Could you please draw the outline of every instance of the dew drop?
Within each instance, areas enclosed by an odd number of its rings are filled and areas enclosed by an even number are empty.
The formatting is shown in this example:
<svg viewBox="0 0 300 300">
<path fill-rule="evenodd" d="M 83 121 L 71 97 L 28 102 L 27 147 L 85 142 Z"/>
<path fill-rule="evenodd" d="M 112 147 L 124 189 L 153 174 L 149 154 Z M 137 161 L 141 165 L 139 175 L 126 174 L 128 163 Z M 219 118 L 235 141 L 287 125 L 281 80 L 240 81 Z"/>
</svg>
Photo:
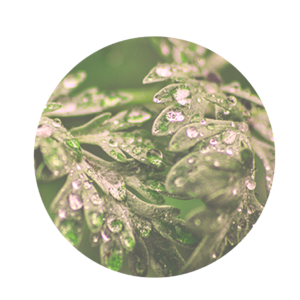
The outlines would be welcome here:
<svg viewBox="0 0 300 300">
<path fill-rule="evenodd" d="M 117 147 L 118 143 L 118 141 L 116 139 L 112 138 L 109 140 L 109 145 L 112 147 Z"/>
<path fill-rule="evenodd" d="M 88 190 L 89 189 L 92 187 L 92 183 L 91 185 L 90 181 L 86 180 L 87 181 L 84 181 L 83 185 L 84 189 Z"/>
<path fill-rule="evenodd" d="M 186 182 L 184 178 L 180 177 L 179 177 L 175 179 L 174 184 L 178 187 L 183 187 L 184 186 Z"/>
<path fill-rule="evenodd" d="M 146 154 L 147 159 L 150 163 L 159 167 L 162 163 L 162 161 L 163 155 L 161 151 L 156 149 L 150 149 Z"/>
<path fill-rule="evenodd" d="M 213 164 L 215 167 L 219 167 L 220 165 L 220 161 L 216 160 L 213 162 Z"/>
<path fill-rule="evenodd" d="M 189 127 L 186 132 L 186 134 L 189 138 L 194 139 L 192 138 L 197 138 L 199 134 L 196 128 L 194 127 Z"/>
<path fill-rule="evenodd" d="M 189 164 L 191 164 L 195 163 L 195 159 L 192 157 L 187 160 Z"/>
<path fill-rule="evenodd" d="M 222 142 L 226 144 L 233 144 L 235 142 L 236 138 L 236 131 L 232 130 L 228 130 L 222 133 Z"/>
<path fill-rule="evenodd" d="M 142 148 L 143 147 L 137 146 L 133 148 L 132 151 L 133 153 L 137 155 L 141 153 L 142 152 Z"/>
<path fill-rule="evenodd" d="M 231 106 L 235 106 L 237 104 L 237 100 L 235 96 L 229 96 L 227 99 L 230 105 Z"/>
<path fill-rule="evenodd" d="M 107 220 L 107 226 L 110 231 L 114 233 L 116 233 L 120 232 L 123 228 L 123 223 L 118 219 L 114 216 L 109 216 Z"/>
<path fill-rule="evenodd" d="M 72 182 L 72 187 L 74 190 L 78 190 L 79 189 L 81 185 L 81 181 L 80 180 L 76 180 Z"/>
<path fill-rule="evenodd" d="M 73 210 L 78 210 L 82 208 L 83 207 L 83 203 L 81 199 L 80 199 L 78 195 L 74 194 L 70 194 L 68 197 L 70 208 Z"/>
<path fill-rule="evenodd" d="M 172 73 L 170 69 L 170 66 L 167 66 L 163 68 L 162 67 L 158 67 L 156 70 L 156 74 L 161 77 L 168 77 L 172 75 Z"/>
<path fill-rule="evenodd" d="M 248 190 L 254 190 L 256 186 L 256 182 L 250 177 L 249 179 L 248 177 L 245 181 L 245 184 Z"/>
<path fill-rule="evenodd" d="M 50 126 L 46 125 L 42 125 L 38 127 L 36 134 L 37 137 L 41 137 L 46 138 L 51 136 L 53 132 L 53 131 Z"/>
<path fill-rule="evenodd" d="M 181 122 L 185 120 L 185 117 L 181 111 L 177 111 L 173 110 L 175 111 L 168 111 L 166 115 L 167 120 L 170 122 Z"/>
<path fill-rule="evenodd" d="M 214 130 L 215 129 L 215 125 L 213 124 L 208 124 L 207 127 L 208 130 Z"/>
</svg>

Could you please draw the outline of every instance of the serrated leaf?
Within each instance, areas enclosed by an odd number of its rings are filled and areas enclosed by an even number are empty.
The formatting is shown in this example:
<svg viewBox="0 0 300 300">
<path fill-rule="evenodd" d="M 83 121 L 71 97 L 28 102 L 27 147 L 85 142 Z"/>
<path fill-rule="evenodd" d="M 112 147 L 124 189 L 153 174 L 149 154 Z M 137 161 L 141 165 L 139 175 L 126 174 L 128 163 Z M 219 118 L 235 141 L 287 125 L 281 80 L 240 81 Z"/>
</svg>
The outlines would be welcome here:
<svg viewBox="0 0 300 300">
<path fill-rule="evenodd" d="M 126 203 L 129 208 L 134 212 L 145 218 L 150 219 L 167 219 L 171 218 L 171 219 L 179 215 L 181 211 L 179 209 L 172 206 L 166 205 L 155 205 L 147 203 L 138 198 L 138 197 L 129 191 L 127 191 L 127 196 Z"/>
<path fill-rule="evenodd" d="M 135 248 L 133 252 L 129 253 L 128 257 L 129 263 L 129 267 L 131 271 L 132 275 L 143 277 L 147 276 L 149 261 L 149 255 L 147 249 L 143 240 L 139 237 L 137 237 L 136 240 L 136 244 Z"/>
<path fill-rule="evenodd" d="M 126 198 L 126 192 L 125 183 L 123 179 L 114 169 L 114 163 L 109 163 L 93 155 L 86 151 L 84 151 L 84 161 L 81 165 L 85 173 L 94 180 L 97 184 L 106 194 L 110 194 L 116 199 L 120 201 Z"/>
<path fill-rule="evenodd" d="M 119 271 L 121 269 L 123 262 L 123 252 L 122 248 L 120 244 L 117 240 L 108 240 L 110 241 L 102 242 L 100 245 L 100 260 L 102 265 L 105 266 L 110 269 L 115 271 Z"/>
<path fill-rule="evenodd" d="M 159 204 L 163 204 L 165 201 L 162 195 L 158 192 L 152 190 L 148 188 L 146 184 L 137 177 L 133 175 L 131 176 L 126 176 L 125 174 L 124 179 L 127 185 L 137 191 L 137 192 L 148 200 L 154 203 Z"/>
<path fill-rule="evenodd" d="M 153 220 L 152 223 L 153 224 L 155 229 L 164 237 L 172 241 L 173 241 L 182 246 L 189 247 L 191 247 L 195 245 L 199 242 L 199 239 L 190 232 L 186 227 L 183 220 L 175 219 L 168 222 L 161 220 L 156 219 L 158 220 Z"/>
<path fill-rule="evenodd" d="M 237 97 L 251 102 L 257 105 L 263 106 L 262 102 L 261 101 L 257 96 L 253 95 L 250 94 L 250 91 L 246 90 L 242 90 L 239 83 L 235 82 L 225 86 L 221 86 L 221 91 L 222 91 L 227 94 L 236 96 Z"/>
<path fill-rule="evenodd" d="M 157 274 L 159 276 L 173 276 L 178 274 L 183 267 L 185 263 L 184 259 L 183 259 L 178 251 L 171 241 L 164 239 L 160 234 L 156 233 L 152 233 L 152 234 L 149 238 L 145 240 L 149 252 L 150 258 L 150 264 L 152 268 Z"/>
<path fill-rule="evenodd" d="M 225 203 L 235 200 L 236 196 L 232 191 L 239 188 L 240 184 L 234 181 L 241 178 L 245 178 L 246 174 L 242 164 L 236 159 L 229 156 L 225 153 L 209 153 L 205 154 L 194 152 L 192 152 L 180 160 L 172 167 L 167 176 L 166 183 L 166 190 L 172 193 L 187 194 L 194 197 L 198 196 L 210 202 L 216 198 L 222 202 L 218 204 L 228 205 Z M 222 194 L 233 195 L 233 199 L 229 198 L 230 199 L 222 199 Z M 233 185 L 229 185 L 230 181 Z M 215 197 L 211 198 L 212 194 Z"/>
<path fill-rule="evenodd" d="M 191 77 L 191 78 L 202 75 L 201 71 L 196 66 L 187 64 L 185 63 L 181 63 L 183 64 L 159 64 L 152 69 L 147 75 L 144 79 L 143 82 L 144 84 L 149 83 L 155 82 L 164 81 L 171 78 L 180 77 L 187 77 L 185 78 Z"/>
<path fill-rule="evenodd" d="M 275 165 L 275 147 L 268 144 L 258 140 L 253 137 L 251 139 L 252 146 L 254 151 L 257 155 L 262 161 L 266 172 L 266 189 L 269 194 L 273 181 Z"/>
<path fill-rule="evenodd" d="M 58 103 L 56 103 L 48 102 L 45 109 L 43 110 L 43 114 L 49 113 L 52 112 L 59 110 L 62 106 L 62 104 Z"/>
<path fill-rule="evenodd" d="M 59 109 L 51 112 L 46 113 L 47 116 L 65 116 L 63 117 L 72 116 L 76 116 L 92 114 L 99 113 L 106 109 L 119 105 L 127 103 L 133 99 L 132 95 L 122 92 L 106 93 L 102 93 L 96 88 L 90 88 L 76 96 L 72 98 L 66 97 L 59 99 L 59 103 L 63 106 Z"/>
<path fill-rule="evenodd" d="M 183 126 L 173 135 L 170 141 L 169 146 L 169 150 L 174 152 L 178 152 L 186 150 L 192 147 L 198 143 L 202 140 L 213 136 L 224 131 L 232 129 L 233 124 L 231 122 L 227 122 L 207 119 L 201 123 L 195 123 Z"/>
<path fill-rule="evenodd" d="M 80 71 L 77 72 L 72 74 L 68 74 L 58 85 L 52 94 L 49 101 L 54 101 L 60 96 L 69 94 L 71 90 L 72 90 L 77 87 L 84 81 L 87 76 L 86 72 Z"/>
<path fill-rule="evenodd" d="M 250 119 L 250 123 L 253 128 L 260 133 L 260 135 L 264 137 L 267 141 L 273 143 L 274 141 L 273 133 L 269 119 L 265 111 L 263 110 L 259 110 L 259 112 L 254 116 Z"/>
<path fill-rule="evenodd" d="M 73 127 L 70 131 L 74 137 L 85 135 L 89 135 L 94 131 L 98 129 L 103 123 L 103 122 L 107 120 L 111 117 L 111 113 L 107 112 L 96 117 L 87 123 L 81 126 L 74 128 Z"/>
</svg>

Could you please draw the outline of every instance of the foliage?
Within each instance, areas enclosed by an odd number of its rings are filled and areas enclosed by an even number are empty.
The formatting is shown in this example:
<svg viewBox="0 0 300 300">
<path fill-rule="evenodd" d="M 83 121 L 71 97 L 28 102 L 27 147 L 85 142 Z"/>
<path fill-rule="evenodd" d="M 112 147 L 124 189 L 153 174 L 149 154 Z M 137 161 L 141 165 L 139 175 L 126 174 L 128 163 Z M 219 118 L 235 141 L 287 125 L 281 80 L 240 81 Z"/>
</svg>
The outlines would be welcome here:
<svg viewBox="0 0 300 300">
<path fill-rule="evenodd" d="M 147 276 L 149 265 L 160 276 L 170 276 L 192 271 L 203 267 L 221 257 L 238 244 L 252 228 L 264 207 L 255 197 L 255 154 L 261 159 L 266 171 L 266 190 L 270 191 L 274 170 L 274 148 L 272 132 L 266 113 L 259 98 L 246 90 L 242 90 L 238 83 L 222 85 L 219 75 L 210 73 L 212 61 L 205 67 L 205 49 L 194 44 L 174 39 L 155 38 L 154 43 L 170 63 L 157 64 L 144 79 L 143 84 L 168 81 L 167 85 L 153 96 L 154 103 L 161 108 L 157 111 L 149 106 L 134 105 L 115 114 L 103 111 L 131 101 L 134 96 L 125 92 L 103 93 L 92 87 L 78 95 L 70 96 L 70 92 L 83 82 L 87 74 L 80 72 L 69 75 L 60 83 L 49 100 L 38 127 L 35 144 L 36 180 L 47 182 L 66 176 L 65 183 L 52 202 L 51 210 L 55 215 L 55 225 L 74 247 L 78 247 L 82 239 L 84 222 L 89 228 L 91 245 L 99 248 L 101 263 L 112 270 L 120 270 L 126 252 L 131 273 L 137 276 Z M 190 213 L 186 221 L 180 218 L 180 210 L 170 205 L 164 205 L 165 196 L 184 201 L 195 198 L 203 200 L 205 206 Z M 58 117 L 78 116 L 96 114 L 94 118 L 82 125 L 67 130 Z M 84 149 L 87 144 L 96 146 L 105 154 L 102 158 Z M 194 250 L 188 260 L 184 260 L 177 246 Z M 152 131 L 145 129 L 144 125 L 152 121 Z"/>
</svg>

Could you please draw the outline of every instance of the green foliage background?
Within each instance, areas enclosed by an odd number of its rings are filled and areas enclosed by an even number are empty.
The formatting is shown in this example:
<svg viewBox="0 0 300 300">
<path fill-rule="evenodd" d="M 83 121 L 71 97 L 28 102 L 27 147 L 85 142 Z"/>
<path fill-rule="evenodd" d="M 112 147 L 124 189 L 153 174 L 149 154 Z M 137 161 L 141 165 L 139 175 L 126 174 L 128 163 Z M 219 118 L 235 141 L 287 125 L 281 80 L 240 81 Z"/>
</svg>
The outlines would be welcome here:
<svg viewBox="0 0 300 300">
<path fill-rule="evenodd" d="M 77 71 L 85 71 L 87 74 L 87 78 L 73 93 L 78 94 L 88 88 L 93 87 L 97 87 L 102 91 L 112 91 L 121 89 L 125 91 L 138 88 L 145 91 L 143 98 L 135 97 L 129 104 L 119 105 L 108 110 L 114 114 L 126 107 L 131 106 L 137 103 L 148 103 L 155 106 L 152 99 L 154 94 L 167 84 L 159 82 L 144 86 L 142 81 L 146 74 L 158 63 L 165 63 L 164 59 L 154 50 L 149 38 L 139 38 L 124 41 L 109 46 L 94 53 L 82 61 L 72 69 L 69 73 L 73 73 Z M 234 81 L 238 81 L 243 89 L 248 88 L 253 94 L 257 94 L 247 79 L 233 66 L 228 63 L 219 73 L 224 84 L 228 84 Z M 62 178 L 46 184 L 38 182 L 38 186 L 42 200 L 50 216 L 53 217 L 49 210 L 50 203 L 65 182 L 65 178 Z M 258 200 L 263 204 L 267 201 L 267 194 L 265 188 L 265 172 L 261 162 L 258 158 L 254 160 L 258 170 L 256 173 L 256 191 Z M 181 216 L 184 220 L 191 210 L 204 205 L 199 199 L 195 199 L 187 201 L 176 200 L 165 197 L 166 203 L 181 209 Z M 84 228 L 85 234 L 78 250 L 95 262 L 100 263 L 99 251 L 98 247 L 93 248 L 90 246 L 87 226 L 85 223 Z M 85 123 L 94 117 L 94 115 L 79 117 L 60 117 L 64 126 L 68 129 Z M 84 145 L 85 149 L 101 157 L 99 147 L 88 146 Z M 188 258 L 192 250 L 183 249 L 178 246 L 178 248 L 184 258 Z M 125 256 L 123 265 L 120 272 L 126 273 L 130 273 L 126 260 L 128 256 Z M 150 268 L 148 276 L 155 277 L 156 275 Z M 152 122 L 148 122 L 149 130 Z M 72 247 L 71 251 L 77 251 Z"/>
</svg>

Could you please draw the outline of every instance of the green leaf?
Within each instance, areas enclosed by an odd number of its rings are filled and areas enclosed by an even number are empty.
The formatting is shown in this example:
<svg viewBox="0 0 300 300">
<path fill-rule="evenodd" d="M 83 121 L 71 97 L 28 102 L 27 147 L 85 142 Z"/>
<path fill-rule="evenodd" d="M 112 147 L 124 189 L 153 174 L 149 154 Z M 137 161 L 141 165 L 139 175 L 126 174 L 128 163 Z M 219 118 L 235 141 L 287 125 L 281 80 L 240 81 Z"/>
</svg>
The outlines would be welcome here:
<svg viewBox="0 0 300 300">
<path fill-rule="evenodd" d="M 143 277 L 146 277 L 147 275 L 149 263 L 149 256 L 146 245 L 145 246 L 144 240 L 137 236 L 136 240 L 136 244 L 135 248 L 133 252 L 129 253 L 128 257 L 129 263 L 129 267 L 131 271 L 132 275 Z"/>
<path fill-rule="evenodd" d="M 251 118 L 249 123 L 255 130 L 259 132 L 260 135 L 266 139 L 269 143 L 273 143 L 274 141 L 273 133 L 269 119 L 265 111 L 263 110 L 259 110 L 257 114 Z"/>
<path fill-rule="evenodd" d="M 101 243 L 100 248 L 100 258 L 101 264 L 112 270 L 117 271 L 121 269 L 123 262 L 123 251 L 121 246 L 119 242 L 115 240 L 108 240 L 110 241 L 103 242 Z"/>
<path fill-rule="evenodd" d="M 183 259 L 178 251 L 171 241 L 164 239 L 161 235 L 157 233 L 153 233 L 149 238 L 145 240 L 149 253 L 150 257 L 150 264 L 153 270 L 160 276 L 173 276 L 178 274 L 183 267 L 185 263 L 184 259 Z"/>
<path fill-rule="evenodd" d="M 167 220 L 172 219 L 180 214 L 180 209 L 167 205 L 155 205 L 147 203 L 138 198 L 138 197 L 129 191 L 127 191 L 127 195 L 126 204 L 133 212 L 145 218 L 150 220 L 154 219 L 158 219 Z"/>
</svg>

